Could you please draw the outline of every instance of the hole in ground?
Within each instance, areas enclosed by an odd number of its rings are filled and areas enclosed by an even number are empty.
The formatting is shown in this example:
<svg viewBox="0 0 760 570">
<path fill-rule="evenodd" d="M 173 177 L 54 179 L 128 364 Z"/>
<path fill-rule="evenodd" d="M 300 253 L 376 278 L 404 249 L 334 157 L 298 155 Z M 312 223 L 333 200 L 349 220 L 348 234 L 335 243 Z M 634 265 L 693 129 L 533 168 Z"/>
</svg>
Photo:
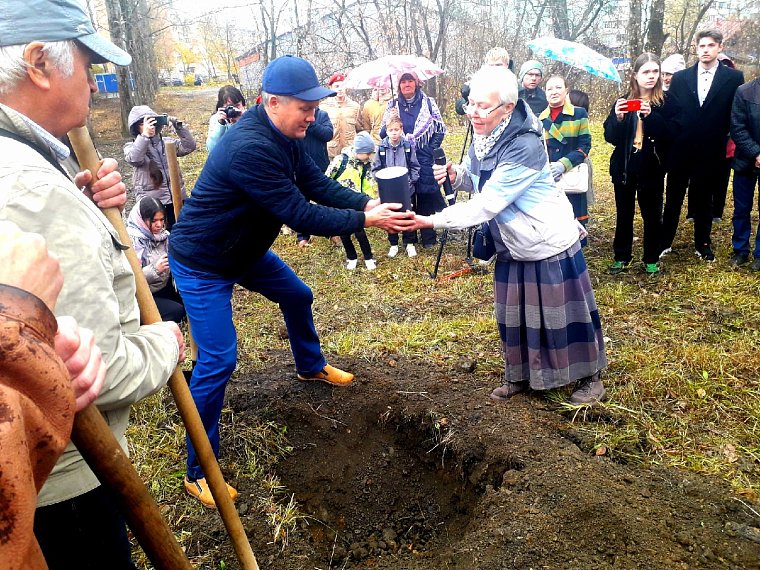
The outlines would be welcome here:
<svg viewBox="0 0 760 570">
<path fill-rule="evenodd" d="M 497 481 L 500 486 L 504 472 L 514 465 L 483 467 L 482 452 L 467 458 L 456 458 L 448 444 L 449 431 L 429 418 L 422 417 L 402 418 L 392 414 L 388 408 L 378 407 L 340 414 L 340 419 L 330 419 L 317 408 L 313 414 L 288 418 L 290 442 L 294 449 L 292 455 L 278 464 L 278 476 L 300 503 L 303 511 L 315 519 L 310 522 L 309 529 L 317 549 L 326 561 L 335 563 L 346 559 L 361 560 L 387 556 L 409 556 L 431 551 L 461 538 L 475 510 L 481 490 Z"/>
</svg>

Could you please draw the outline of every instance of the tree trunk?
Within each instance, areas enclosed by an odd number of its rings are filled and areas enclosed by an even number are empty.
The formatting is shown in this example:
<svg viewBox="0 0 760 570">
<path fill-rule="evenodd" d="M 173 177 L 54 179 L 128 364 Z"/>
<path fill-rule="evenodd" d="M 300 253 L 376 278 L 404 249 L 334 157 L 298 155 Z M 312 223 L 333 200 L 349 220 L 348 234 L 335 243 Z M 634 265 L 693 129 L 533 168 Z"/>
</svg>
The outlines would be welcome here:
<svg viewBox="0 0 760 570">
<path fill-rule="evenodd" d="M 665 0 L 652 0 L 649 23 L 647 31 L 647 36 L 645 50 L 660 56 L 666 38 L 664 30 Z"/>
<path fill-rule="evenodd" d="M 628 27 L 627 31 L 629 39 L 629 53 L 632 62 L 642 51 L 641 32 L 642 10 L 642 5 L 641 0 L 630 0 L 630 7 Z"/>
<path fill-rule="evenodd" d="M 122 6 L 120 0 L 105 0 L 112 43 L 128 52 L 125 40 L 126 33 L 125 30 L 125 21 L 122 12 Z M 119 94 L 121 115 L 122 133 L 125 137 L 129 136 L 128 116 L 129 112 L 133 106 L 133 102 L 129 79 L 129 67 L 116 66 L 116 71 L 119 88 Z"/>
</svg>

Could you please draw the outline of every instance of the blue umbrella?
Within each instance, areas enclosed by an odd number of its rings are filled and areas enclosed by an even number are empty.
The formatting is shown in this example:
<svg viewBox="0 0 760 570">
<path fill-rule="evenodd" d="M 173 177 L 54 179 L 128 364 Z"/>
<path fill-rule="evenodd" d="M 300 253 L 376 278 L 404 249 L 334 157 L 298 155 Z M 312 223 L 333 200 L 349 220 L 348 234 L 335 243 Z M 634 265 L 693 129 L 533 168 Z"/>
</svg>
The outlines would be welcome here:
<svg viewBox="0 0 760 570">
<path fill-rule="evenodd" d="M 530 41 L 526 44 L 536 55 L 564 63 L 580 69 L 597 76 L 618 82 L 622 82 L 620 76 L 611 59 L 582 44 L 552 37 L 541 37 Z"/>
</svg>

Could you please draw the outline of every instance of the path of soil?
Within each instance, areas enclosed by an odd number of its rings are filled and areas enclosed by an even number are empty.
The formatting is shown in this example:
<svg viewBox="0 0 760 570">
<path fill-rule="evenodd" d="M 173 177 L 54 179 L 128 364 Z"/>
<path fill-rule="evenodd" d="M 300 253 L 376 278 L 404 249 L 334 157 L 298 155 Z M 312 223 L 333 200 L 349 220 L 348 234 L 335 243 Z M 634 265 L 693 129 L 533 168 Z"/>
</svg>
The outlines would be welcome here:
<svg viewBox="0 0 760 570">
<path fill-rule="evenodd" d="M 630 466 L 596 455 L 570 421 L 551 409 L 551 405 L 538 396 L 519 396 L 507 404 L 492 403 L 464 371 L 437 370 L 426 364 L 388 356 L 376 363 L 343 359 L 335 363 L 358 374 L 353 386 L 342 389 L 296 382 L 289 354 L 272 353 L 263 372 L 230 383 L 227 400 L 238 417 L 255 416 L 286 424 L 293 453 L 278 465 L 278 475 L 311 518 L 294 532 L 285 551 L 264 542 L 269 534 L 243 500 L 239 505 L 262 568 L 291 570 L 311 568 L 456 569 L 760 568 L 760 521 L 720 481 L 674 470 Z M 205 517 L 202 534 L 208 537 L 207 547 L 218 547 L 222 532 L 209 532 L 209 517 Z M 225 552 L 228 567 L 235 567 L 233 553 Z M 237 480 L 236 484 L 245 496 L 246 480 Z"/>
</svg>

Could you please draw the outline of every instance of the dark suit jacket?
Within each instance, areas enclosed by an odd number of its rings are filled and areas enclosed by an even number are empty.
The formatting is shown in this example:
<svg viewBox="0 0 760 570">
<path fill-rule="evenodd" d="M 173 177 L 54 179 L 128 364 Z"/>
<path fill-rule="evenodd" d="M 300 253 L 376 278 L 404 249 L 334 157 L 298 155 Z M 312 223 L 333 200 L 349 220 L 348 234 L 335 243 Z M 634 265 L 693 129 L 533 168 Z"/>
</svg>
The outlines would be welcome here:
<svg viewBox="0 0 760 570">
<path fill-rule="evenodd" d="M 711 86 L 703 105 L 699 105 L 697 84 L 698 74 L 698 64 L 674 74 L 669 91 L 666 107 L 670 107 L 668 113 L 674 122 L 675 140 L 671 153 L 671 168 L 694 170 L 695 165 L 700 170 L 707 168 L 714 168 L 717 163 L 725 160 L 726 146 L 729 134 L 731 109 L 736 90 L 745 81 L 742 72 L 722 65 L 718 66 Z"/>
</svg>

